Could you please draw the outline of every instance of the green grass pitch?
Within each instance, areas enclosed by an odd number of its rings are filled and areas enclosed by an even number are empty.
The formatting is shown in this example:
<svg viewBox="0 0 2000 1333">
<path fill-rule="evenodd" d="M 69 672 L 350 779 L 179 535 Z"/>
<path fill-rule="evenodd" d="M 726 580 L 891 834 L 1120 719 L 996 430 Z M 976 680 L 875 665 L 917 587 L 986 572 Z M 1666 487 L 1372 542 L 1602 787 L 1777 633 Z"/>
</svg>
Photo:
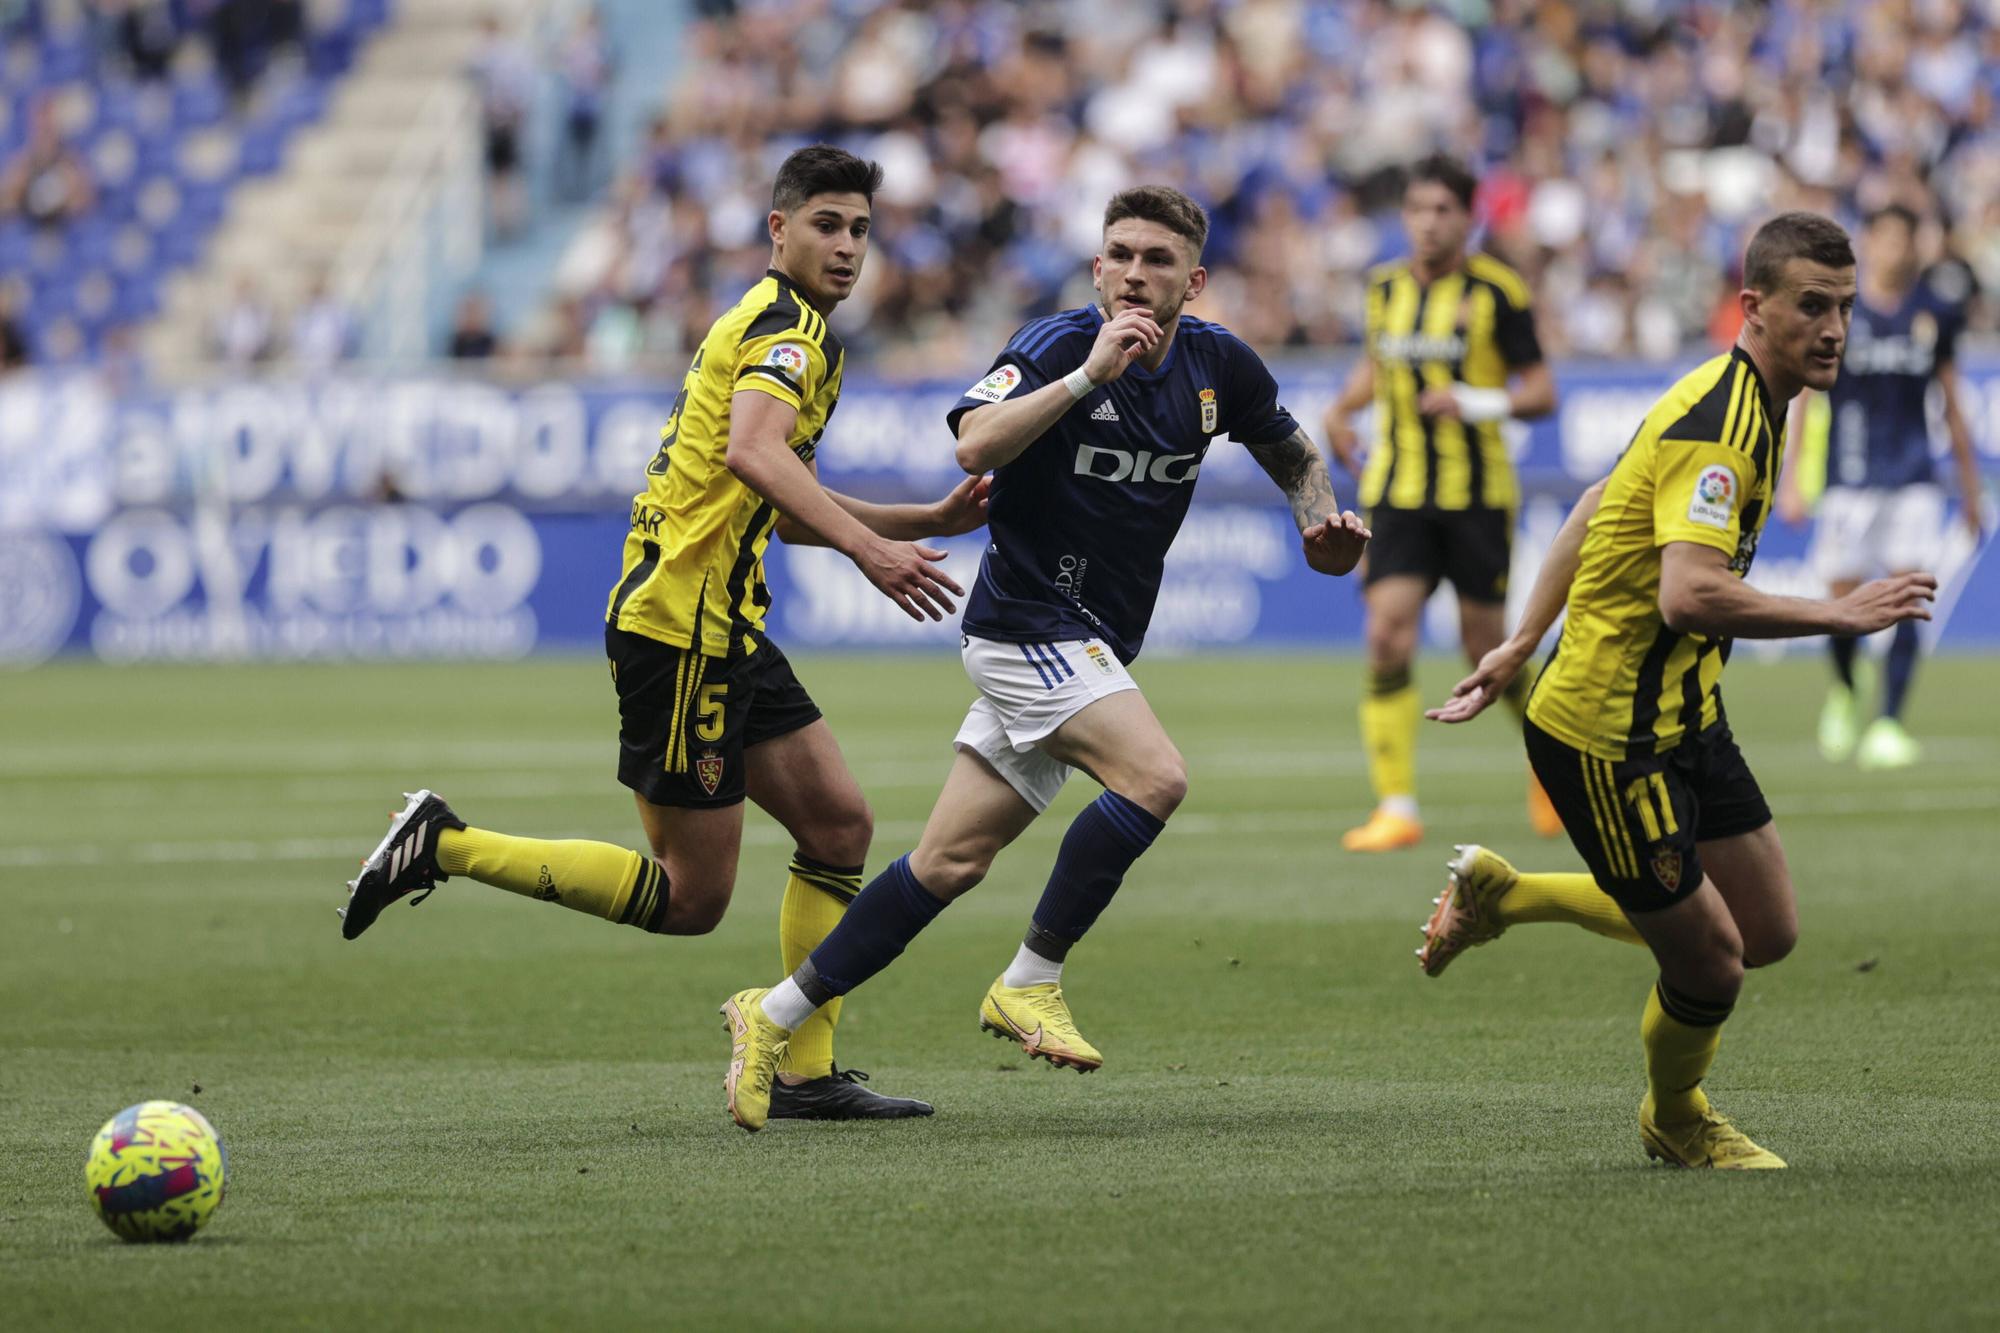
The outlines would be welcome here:
<svg viewBox="0 0 2000 1333">
<path fill-rule="evenodd" d="M 332 909 L 402 789 L 434 785 L 471 821 L 512 831 L 636 840 L 636 819 L 613 775 L 613 698 L 598 661 L 223 669 L 58 666 L 0 680 L 0 1322 L 11 1328 L 875 1327 L 915 1329 L 1121 1327 L 1994 1327 L 2000 1240 L 2000 933 L 1994 925 L 2000 750 L 1991 660 L 1941 659 L 1919 678 L 1911 725 L 1931 746 L 1924 766 L 1896 776 L 1822 766 L 1809 741 L 1823 677 L 1817 660 L 1731 669 L 1732 718 L 1777 810 L 1802 897 L 1802 947 L 1748 983 L 1710 1084 L 1718 1103 L 1793 1164 L 1787 1173 L 1736 1178 L 1647 1167 L 1636 1134 L 1639 1011 L 1652 973 L 1642 952 L 1564 926 L 1523 927 L 1427 981 L 1410 956 L 1452 841 L 1488 841 L 1527 865 L 1577 866 L 1573 852 L 1526 833 L 1519 740 L 1503 717 L 1423 735 L 1420 766 L 1431 838 L 1420 851 L 1366 860 L 1339 852 L 1337 833 L 1364 812 L 1351 659 L 1213 656 L 1142 661 L 1138 675 L 1191 762 L 1191 799 L 1070 966 L 1071 1003 L 1109 1063 L 1091 1078 L 1045 1068 L 975 1031 L 976 1001 L 1013 949 L 1083 781 L 890 971 L 851 1000 L 840 1049 L 883 1089 L 933 1098 L 933 1121 L 737 1130 L 722 1111 L 722 997 L 776 979 L 775 911 L 788 847 L 753 811 L 733 914 L 712 938 L 660 940 L 461 881 L 344 944 Z M 970 690 L 949 656 L 801 661 L 879 814 L 874 868 L 913 843 Z M 95 1220 L 82 1191 L 87 1140 L 113 1111 L 149 1096 L 189 1099 L 215 1122 L 231 1150 L 230 1198 L 188 1247 L 124 1247 Z M 1452 664 L 1432 661 L 1423 681 L 1441 697 Z"/>
</svg>

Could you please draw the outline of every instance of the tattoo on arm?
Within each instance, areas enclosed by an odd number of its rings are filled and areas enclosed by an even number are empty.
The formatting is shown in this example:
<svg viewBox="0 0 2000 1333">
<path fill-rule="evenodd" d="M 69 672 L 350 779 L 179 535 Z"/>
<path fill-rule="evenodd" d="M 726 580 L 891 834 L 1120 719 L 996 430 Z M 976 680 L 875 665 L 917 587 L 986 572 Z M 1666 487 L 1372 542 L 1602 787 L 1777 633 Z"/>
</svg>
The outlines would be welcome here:
<svg viewBox="0 0 2000 1333">
<path fill-rule="evenodd" d="M 1340 512 L 1323 457 L 1302 427 L 1284 440 L 1246 446 L 1251 455 L 1286 495 L 1290 502 L 1296 524 L 1301 531 Z"/>
</svg>

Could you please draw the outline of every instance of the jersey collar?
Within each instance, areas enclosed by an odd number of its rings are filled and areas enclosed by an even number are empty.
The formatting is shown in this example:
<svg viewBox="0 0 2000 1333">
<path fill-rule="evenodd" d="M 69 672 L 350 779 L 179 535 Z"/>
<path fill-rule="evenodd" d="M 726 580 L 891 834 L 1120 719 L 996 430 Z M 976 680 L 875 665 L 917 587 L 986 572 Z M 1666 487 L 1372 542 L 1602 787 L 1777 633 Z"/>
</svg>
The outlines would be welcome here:
<svg viewBox="0 0 2000 1333">
<path fill-rule="evenodd" d="M 1741 345 L 1737 344 L 1731 347 L 1731 356 L 1747 367 L 1755 384 L 1769 416 L 1774 420 L 1782 420 L 1782 408 L 1774 402 L 1771 392 L 1753 358 Z"/>
</svg>

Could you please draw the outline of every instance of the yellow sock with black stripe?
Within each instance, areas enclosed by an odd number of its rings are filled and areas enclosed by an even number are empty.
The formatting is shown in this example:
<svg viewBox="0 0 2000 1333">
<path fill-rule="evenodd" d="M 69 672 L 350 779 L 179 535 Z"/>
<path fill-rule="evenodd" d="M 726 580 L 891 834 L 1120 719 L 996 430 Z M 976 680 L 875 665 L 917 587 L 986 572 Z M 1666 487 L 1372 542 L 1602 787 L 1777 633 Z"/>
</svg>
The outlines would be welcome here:
<svg viewBox="0 0 2000 1333">
<path fill-rule="evenodd" d="M 862 867 L 833 867 L 797 852 L 791 862 L 780 914 L 781 959 L 787 976 L 794 972 L 833 930 L 862 886 Z M 813 1079 L 828 1076 L 833 1070 L 833 1033 L 841 1012 L 843 997 L 834 997 L 793 1030 L 781 1072 Z"/>
<path fill-rule="evenodd" d="M 1416 815 L 1414 754 L 1421 717 L 1421 700 L 1408 666 L 1389 672 L 1371 672 L 1359 710 L 1360 731 L 1367 753 L 1369 774 L 1378 803 L 1402 808 L 1397 812 Z"/>
<path fill-rule="evenodd" d="M 1571 923 L 1606 937 L 1636 945 L 1644 945 L 1643 939 L 1613 899 L 1603 892 L 1591 875 L 1583 873 L 1523 873 L 1495 906 L 1499 920 L 1508 925 L 1542 922 Z"/>
<path fill-rule="evenodd" d="M 463 875 L 483 883 L 615 922 L 661 933 L 667 912 L 668 884 L 658 861 L 634 851 L 608 843 L 585 840 L 545 840 L 519 837 L 473 828 L 440 832 L 436 860 L 445 875 Z"/>
<path fill-rule="evenodd" d="M 1649 1085 L 1656 1121 L 1679 1123 L 1693 1120 L 1708 1110 L 1709 1102 L 1700 1086 L 1718 1050 L 1723 1022 L 1729 1017 L 1734 1004 L 1700 1000 L 1673 989 L 1662 978 L 1649 995 L 1642 1021 L 1642 1040 L 1646 1054 Z"/>
</svg>

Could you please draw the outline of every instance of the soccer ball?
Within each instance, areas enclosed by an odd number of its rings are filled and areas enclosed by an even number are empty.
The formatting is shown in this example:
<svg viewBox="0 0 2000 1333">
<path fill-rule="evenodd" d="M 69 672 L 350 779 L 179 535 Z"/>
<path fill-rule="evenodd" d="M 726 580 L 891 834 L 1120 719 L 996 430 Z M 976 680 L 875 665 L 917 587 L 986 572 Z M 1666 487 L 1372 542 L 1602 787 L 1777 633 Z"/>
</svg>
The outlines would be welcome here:
<svg viewBox="0 0 2000 1333">
<path fill-rule="evenodd" d="M 212 1125 L 195 1109 L 168 1101 L 149 1101 L 128 1108 L 105 1124 L 94 1139 L 86 1166 L 87 1191 L 98 1214 L 111 1230 L 127 1241 L 179 1241 L 189 1238 L 207 1222 L 224 1198 L 226 1153 Z"/>
</svg>

